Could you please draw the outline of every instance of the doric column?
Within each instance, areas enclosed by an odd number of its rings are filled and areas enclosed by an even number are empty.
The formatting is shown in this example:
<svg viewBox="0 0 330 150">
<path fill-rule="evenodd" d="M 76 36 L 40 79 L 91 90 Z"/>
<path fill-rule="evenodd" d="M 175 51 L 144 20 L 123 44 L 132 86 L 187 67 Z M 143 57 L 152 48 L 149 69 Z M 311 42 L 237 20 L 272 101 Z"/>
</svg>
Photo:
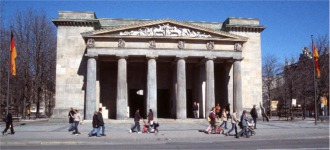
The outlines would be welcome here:
<svg viewBox="0 0 330 150">
<path fill-rule="evenodd" d="M 86 114 L 85 119 L 92 119 L 93 115 L 93 112 L 96 111 L 97 107 L 96 109 L 96 61 L 95 57 L 89 57 L 87 63 L 87 77 L 86 94 Z"/>
<path fill-rule="evenodd" d="M 232 68 L 233 64 L 231 63 L 226 63 L 226 71 L 227 75 L 226 79 L 228 82 L 227 86 L 228 98 L 228 103 L 232 104 L 230 106 L 231 113 L 230 111 L 231 114 L 233 112 L 234 104 L 235 106 L 233 99 L 233 66 Z"/>
<path fill-rule="evenodd" d="M 233 83 L 233 87 L 234 95 L 233 93 L 234 101 L 234 109 L 236 109 L 238 113 L 241 113 L 243 108 L 242 101 L 242 89 L 241 72 L 241 60 L 236 60 L 233 65 L 233 77 L 234 75 Z"/>
<path fill-rule="evenodd" d="M 186 75 L 185 62 L 184 58 L 179 58 L 179 59 L 177 62 L 177 90 L 176 107 L 177 114 L 176 118 L 179 119 L 186 119 L 187 115 L 186 108 Z"/>
<path fill-rule="evenodd" d="M 156 71 L 157 73 L 156 66 L 156 62 L 155 57 L 148 57 L 148 64 L 147 81 L 147 113 L 145 114 L 148 114 L 150 108 L 151 109 L 153 110 L 154 118 L 157 118 L 157 76 Z"/>
<path fill-rule="evenodd" d="M 212 107 L 215 107 L 215 86 L 214 88 L 215 83 L 214 78 L 214 64 L 213 59 L 208 59 L 206 62 L 206 96 L 205 94 L 206 100 L 205 104 L 206 106 L 206 111 L 208 112 L 210 111 Z"/>
<path fill-rule="evenodd" d="M 117 86 L 117 111 L 116 118 L 119 119 L 123 119 L 127 118 L 127 65 L 126 58 L 124 57 L 119 57 L 118 63 L 118 67 Z"/>
</svg>

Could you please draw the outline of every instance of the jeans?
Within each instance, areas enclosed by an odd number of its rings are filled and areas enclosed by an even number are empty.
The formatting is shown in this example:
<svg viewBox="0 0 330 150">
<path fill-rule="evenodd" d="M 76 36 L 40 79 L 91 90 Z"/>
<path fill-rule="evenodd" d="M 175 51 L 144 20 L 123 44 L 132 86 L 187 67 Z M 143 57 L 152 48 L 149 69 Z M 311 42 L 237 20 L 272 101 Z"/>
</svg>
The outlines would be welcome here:
<svg viewBox="0 0 330 150">
<path fill-rule="evenodd" d="M 324 116 L 328 116 L 328 110 L 327 106 L 325 106 L 323 107 L 324 111 Z"/>
<path fill-rule="evenodd" d="M 242 135 L 246 135 L 244 136 L 248 137 L 247 131 L 247 127 L 246 126 L 242 126 L 242 130 L 236 135 L 236 137 L 240 137 Z"/>
<path fill-rule="evenodd" d="M 67 130 L 71 131 L 73 128 L 73 123 L 69 123 L 69 129 Z"/>
<path fill-rule="evenodd" d="M 88 135 L 88 136 L 92 136 L 93 133 L 99 129 L 97 128 L 93 128 Z"/>
<path fill-rule="evenodd" d="M 225 127 L 223 128 L 227 129 L 227 121 L 223 121 L 221 125 L 220 126 L 221 128 L 224 123 Z"/>
<path fill-rule="evenodd" d="M 232 124 L 232 128 L 226 133 L 228 134 L 235 129 L 235 135 L 237 135 L 237 128 L 236 123 L 230 123 Z"/>
<path fill-rule="evenodd" d="M 253 118 L 254 123 L 254 127 L 256 130 L 257 118 Z"/>
<path fill-rule="evenodd" d="M 74 121 L 74 126 L 75 132 L 73 133 L 79 133 L 78 129 L 79 121 Z"/>
<path fill-rule="evenodd" d="M 135 125 L 131 128 L 132 132 L 136 127 L 139 133 L 140 131 L 140 125 L 139 121 L 135 121 Z"/>
<path fill-rule="evenodd" d="M 97 129 L 97 135 L 98 137 L 101 136 L 100 133 L 101 127 L 102 129 L 102 135 L 104 135 L 105 130 L 104 132 L 105 128 L 105 126 L 104 125 L 100 125 Z"/>
</svg>

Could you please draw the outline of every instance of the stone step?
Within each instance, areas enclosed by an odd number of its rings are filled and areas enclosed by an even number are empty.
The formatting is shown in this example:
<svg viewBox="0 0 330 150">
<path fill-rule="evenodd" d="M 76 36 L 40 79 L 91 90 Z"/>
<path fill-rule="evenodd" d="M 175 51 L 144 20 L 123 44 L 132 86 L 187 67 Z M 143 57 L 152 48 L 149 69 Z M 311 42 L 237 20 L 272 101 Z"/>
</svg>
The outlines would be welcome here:
<svg viewBox="0 0 330 150">
<path fill-rule="evenodd" d="M 109 111 L 110 110 L 106 109 L 106 107 L 101 104 L 103 103 L 99 103 L 99 107 L 102 108 L 102 115 L 104 119 L 108 119 L 108 113 Z"/>
</svg>

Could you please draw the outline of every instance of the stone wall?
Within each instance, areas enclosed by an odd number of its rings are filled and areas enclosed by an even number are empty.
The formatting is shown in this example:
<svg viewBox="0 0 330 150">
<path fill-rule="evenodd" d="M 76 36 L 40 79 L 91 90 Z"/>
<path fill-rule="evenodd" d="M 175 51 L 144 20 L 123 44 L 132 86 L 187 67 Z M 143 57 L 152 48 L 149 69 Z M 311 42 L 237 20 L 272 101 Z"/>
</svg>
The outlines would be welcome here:
<svg viewBox="0 0 330 150">
<path fill-rule="evenodd" d="M 80 33 L 93 30 L 93 27 L 62 26 L 58 26 L 57 35 L 57 54 L 56 77 L 56 85 L 55 106 L 53 118 L 62 118 L 67 116 L 68 111 L 70 107 L 80 110 L 82 116 L 84 111 L 85 83 L 84 83 L 86 71 L 86 60 L 84 56 L 86 48 L 84 40 L 80 34 Z"/>
</svg>

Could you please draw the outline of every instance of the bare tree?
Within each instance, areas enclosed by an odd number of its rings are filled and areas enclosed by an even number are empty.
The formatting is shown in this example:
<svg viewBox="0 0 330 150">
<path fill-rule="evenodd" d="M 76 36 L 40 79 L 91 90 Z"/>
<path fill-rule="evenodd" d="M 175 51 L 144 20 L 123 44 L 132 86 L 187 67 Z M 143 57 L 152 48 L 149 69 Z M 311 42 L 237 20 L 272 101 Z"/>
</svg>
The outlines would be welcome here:
<svg viewBox="0 0 330 150">
<path fill-rule="evenodd" d="M 263 95 L 265 95 L 268 102 L 268 108 L 270 111 L 271 100 L 273 97 L 271 94 L 271 90 L 275 88 L 276 87 L 276 83 L 278 79 L 278 76 L 281 71 L 281 66 L 279 62 L 277 57 L 274 55 L 265 55 L 263 59 L 262 71 L 263 79 Z M 270 115 L 271 117 L 271 114 Z"/>
<path fill-rule="evenodd" d="M 22 12 L 18 11 L 10 24 L 11 28 L 3 28 L 6 38 L 1 41 L 9 41 L 8 37 L 10 37 L 10 30 L 12 30 L 14 34 L 16 47 L 18 55 L 16 59 L 17 75 L 10 79 L 10 93 L 11 105 L 17 107 L 24 119 L 26 113 L 26 107 L 33 103 L 37 104 L 37 110 L 36 117 L 39 117 L 39 105 L 41 101 L 45 103 L 48 110 L 48 115 L 50 115 L 51 110 L 54 106 L 55 83 L 56 41 L 56 30 L 44 11 L 39 11 L 30 10 Z M 9 52 L 5 52 L 5 58 L 4 54 L 0 55 L 2 64 L 3 61 L 3 66 L 0 67 L 1 74 L 6 74 L 8 70 L 8 61 Z M 1 42 L 1 48 L 7 49 L 9 50 L 9 42 Z M 4 87 L 0 94 L 1 97 L 5 97 L 7 91 Z M 4 84 L 5 79 L 1 77 L 0 82 Z"/>
</svg>

